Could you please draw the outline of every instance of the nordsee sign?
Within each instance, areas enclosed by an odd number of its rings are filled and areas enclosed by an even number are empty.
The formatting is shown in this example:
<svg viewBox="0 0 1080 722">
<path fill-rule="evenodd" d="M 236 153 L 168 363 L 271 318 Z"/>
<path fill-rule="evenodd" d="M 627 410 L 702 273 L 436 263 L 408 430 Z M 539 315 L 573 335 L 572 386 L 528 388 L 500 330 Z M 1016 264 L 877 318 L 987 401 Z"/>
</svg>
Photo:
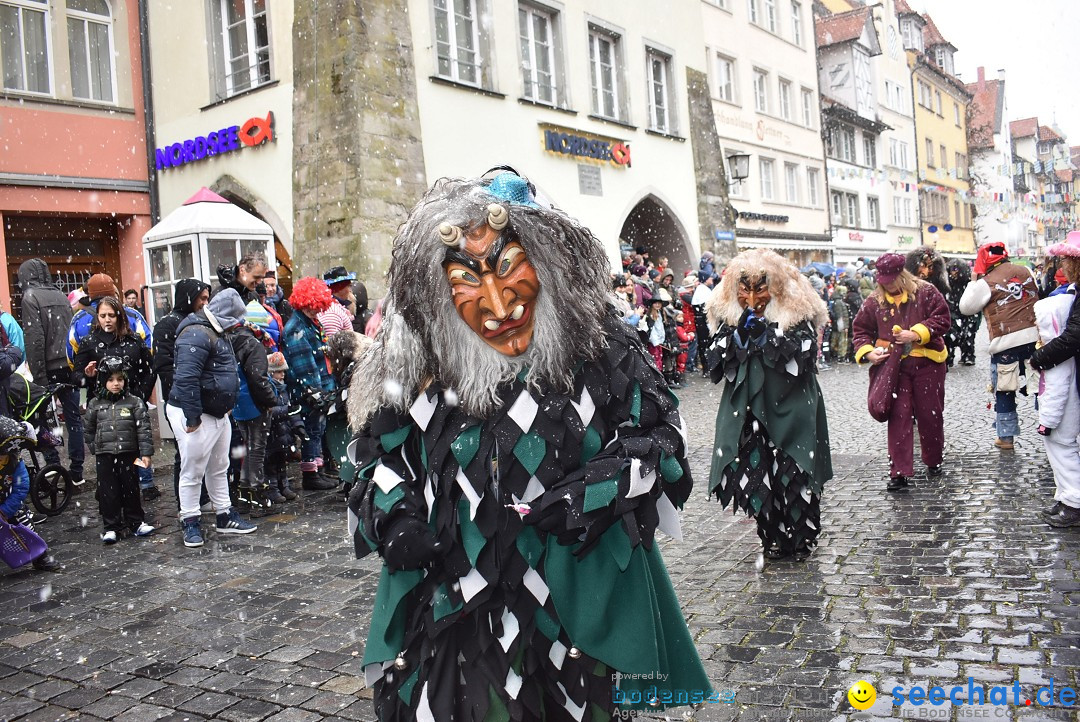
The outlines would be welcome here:
<svg viewBox="0 0 1080 722">
<path fill-rule="evenodd" d="M 156 149 L 156 166 L 159 171 L 165 169 L 179 166 L 250 147 L 254 147 L 275 140 L 273 111 L 264 117 L 251 117 L 241 125 L 235 125 L 210 132 L 205 135 L 170 144 Z"/>
<path fill-rule="evenodd" d="M 546 151 L 569 156 L 579 159 L 590 159 L 612 164 L 617 167 L 625 168 L 631 166 L 631 155 L 629 145 L 623 141 L 582 134 L 581 132 L 555 126 L 548 126 L 543 128 L 543 144 Z"/>
</svg>

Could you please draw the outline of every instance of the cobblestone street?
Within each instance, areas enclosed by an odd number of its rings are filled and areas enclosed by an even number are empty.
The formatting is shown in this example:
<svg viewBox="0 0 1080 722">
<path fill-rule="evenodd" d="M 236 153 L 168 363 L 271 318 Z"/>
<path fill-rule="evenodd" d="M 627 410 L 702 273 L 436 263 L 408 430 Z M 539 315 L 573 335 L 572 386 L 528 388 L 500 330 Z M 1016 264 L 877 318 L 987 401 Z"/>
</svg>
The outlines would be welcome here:
<svg viewBox="0 0 1080 722">
<path fill-rule="evenodd" d="M 906 494 L 886 493 L 885 427 L 870 420 L 865 405 L 866 371 L 845 364 L 820 372 L 828 407 L 835 477 L 824 489 L 821 543 L 808 562 L 761 562 L 754 523 L 705 499 L 718 390 L 698 376 L 680 395 L 690 431 L 697 489 L 683 516 L 684 540 L 663 540 L 664 557 L 714 687 L 735 690 L 734 704 L 707 704 L 694 715 L 697 720 L 818 720 L 882 718 L 949 719 L 975 712 L 994 720 L 1075 720 L 1075 708 L 1024 706 L 1041 685 L 1077 688 L 1080 665 L 1080 531 L 1052 529 L 1036 517 L 1054 490 L 1030 398 L 1021 403 L 1023 431 L 1012 453 L 994 449 L 984 351 L 975 367 L 958 367 L 947 375 L 946 475 L 931 483 L 919 461 L 913 490 Z M 102 547 L 95 505 L 91 497 L 39 527 L 66 568 L 57 574 L 9 570 L 0 583 L 0 719 L 372 720 L 371 692 L 363 688 L 360 663 L 378 567 L 376 559 L 355 562 L 346 539 L 344 505 L 335 494 L 308 494 L 276 516 L 263 518 L 255 535 L 221 540 L 212 534 L 203 549 L 186 550 L 170 517 L 172 492 L 154 504 L 162 530 L 153 537 Z M 969 677 L 979 686 L 1010 686 L 1009 705 L 989 708 L 891 704 L 892 687 L 963 685 L 966 700 Z M 879 701 L 867 712 L 856 712 L 847 701 L 847 688 L 861 678 L 875 685 Z M 1013 705 L 1012 683 L 1023 689 Z M 668 715 L 682 719 L 684 707 Z"/>
</svg>

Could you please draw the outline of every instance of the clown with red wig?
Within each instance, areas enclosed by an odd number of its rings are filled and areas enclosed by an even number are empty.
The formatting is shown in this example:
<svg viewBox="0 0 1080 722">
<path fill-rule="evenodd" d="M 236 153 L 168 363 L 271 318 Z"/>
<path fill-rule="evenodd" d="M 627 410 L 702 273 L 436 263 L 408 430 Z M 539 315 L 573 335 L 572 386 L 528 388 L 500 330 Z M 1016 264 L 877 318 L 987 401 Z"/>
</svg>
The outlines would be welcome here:
<svg viewBox="0 0 1080 722">
<path fill-rule="evenodd" d="M 326 490 L 334 488 L 338 483 L 322 474 L 322 443 L 326 422 L 326 402 L 334 388 L 334 382 L 323 351 L 327 341 L 318 318 L 320 313 L 325 312 L 333 302 L 331 292 L 322 278 L 306 277 L 295 282 L 289 301 L 295 312 L 286 324 L 281 340 L 281 349 L 288 364 L 286 379 L 292 401 L 301 405 L 309 439 L 302 444 L 301 455 L 302 487 L 306 490 Z"/>
</svg>

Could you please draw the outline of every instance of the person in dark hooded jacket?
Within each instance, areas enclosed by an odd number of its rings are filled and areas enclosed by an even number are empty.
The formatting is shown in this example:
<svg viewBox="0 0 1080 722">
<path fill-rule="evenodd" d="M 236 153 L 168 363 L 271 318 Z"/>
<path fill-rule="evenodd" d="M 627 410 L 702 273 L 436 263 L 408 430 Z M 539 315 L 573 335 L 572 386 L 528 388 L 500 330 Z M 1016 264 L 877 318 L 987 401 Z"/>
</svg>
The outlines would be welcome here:
<svg viewBox="0 0 1080 722">
<path fill-rule="evenodd" d="M 168 400 L 171 391 L 175 366 L 175 343 L 178 326 L 188 315 L 201 309 L 209 299 L 210 285 L 196 278 L 186 278 L 177 282 L 172 309 L 158 321 L 153 330 L 153 365 L 154 371 L 161 382 L 161 398 Z"/>
<path fill-rule="evenodd" d="M 26 362 L 36 382 L 42 385 L 59 384 L 72 384 L 72 375 L 67 359 L 67 339 L 72 317 L 72 310 L 66 295 L 55 286 L 47 264 L 43 260 L 36 258 L 23 262 L 18 269 L 17 278 L 22 295 L 21 317 L 24 333 Z M 79 486 L 83 480 L 83 468 L 85 457 L 83 425 L 78 392 L 73 388 L 64 388 L 57 391 L 56 396 L 63 408 L 68 437 L 69 470 L 72 480 Z M 54 448 L 46 452 L 47 463 L 59 463 L 59 457 Z"/>
<path fill-rule="evenodd" d="M 964 315 L 960 313 L 960 301 L 971 279 L 971 267 L 962 259 L 954 259 L 947 264 L 950 291 L 946 296 L 952 318 L 952 327 L 946 338 L 946 344 L 949 351 L 948 365 L 952 366 L 958 359 L 964 365 L 975 365 L 975 338 L 982 321 L 982 314 Z"/>
<path fill-rule="evenodd" d="M 198 547 L 204 544 L 200 521 L 199 489 L 204 479 L 217 515 L 218 534 L 245 534 L 255 531 L 256 527 L 239 516 L 229 497 L 227 475 L 230 458 L 231 431 L 228 416 L 236 402 L 239 382 L 235 352 L 226 332 L 243 323 L 245 306 L 235 289 L 225 289 L 216 294 L 205 307 L 182 321 L 177 330 L 175 371 L 171 393 L 166 408 L 167 417 L 175 433 L 181 459 L 180 486 L 180 517 L 183 525 L 185 547 Z"/>
<path fill-rule="evenodd" d="M 166 402 L 170 397 L 175 369 L 175 345 L 178 326 L 190 314 L 198 311 L 209 301 L 210 285 L 196 278 L 186 278 L 177 282 L 172 309 L 158 321 L 153 330 L 153 369 L 161 383 L 161 393 L 159 398 Z M 181 463 L 178 445 L 174 456 L 173 475 L 173 487 L 179 505 L 179 478 Z M 201 503 L 209 502 L 209 497 L 203 487 Z"/>
<path fill-rule="evenodd" d="M 367 324 L 370 320 L 373 314 L 372 310 L 369 307 L 369 295 L 365 285 L 362 281 L 358 280 L 353 283 L 353 293 L 355 297 L 355 313 L 352 324 L 353 330 L 357 333 L 364 334 Z"/>
</svg>

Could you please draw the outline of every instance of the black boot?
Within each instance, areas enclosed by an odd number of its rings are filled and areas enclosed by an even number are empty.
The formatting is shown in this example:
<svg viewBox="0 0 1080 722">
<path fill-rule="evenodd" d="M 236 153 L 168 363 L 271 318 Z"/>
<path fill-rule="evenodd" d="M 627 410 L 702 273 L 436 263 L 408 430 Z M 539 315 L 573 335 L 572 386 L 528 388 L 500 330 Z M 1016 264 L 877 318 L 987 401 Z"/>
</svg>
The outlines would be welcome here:
<svg viewBox="0 0 1080 722">
<path fill-rule="evenodd" d="M 265 495 L 271 504 L 275 506 L 283 504 L 288 500 L 286 498 L 281 492 L 278 485 L 274 479 L 268 479 L 269 483 L 265 491 Z"/>
<path fill-rule="evenodd" d="M 287 477 L 286 469 L 282 468 L 276 476 L 276 482 L 283 497 L 288 501 L 293 501 L 299 497 L 291 487 L 291 483 Z"/>
<path fill-rule="evenodd" d="M 336 487 L 337 483 L 323 478 L 316 469 L 311 471 L 303 471 L 302 489 L 312 491 L 323 491 L 330 490 Z"/>
</svg>

